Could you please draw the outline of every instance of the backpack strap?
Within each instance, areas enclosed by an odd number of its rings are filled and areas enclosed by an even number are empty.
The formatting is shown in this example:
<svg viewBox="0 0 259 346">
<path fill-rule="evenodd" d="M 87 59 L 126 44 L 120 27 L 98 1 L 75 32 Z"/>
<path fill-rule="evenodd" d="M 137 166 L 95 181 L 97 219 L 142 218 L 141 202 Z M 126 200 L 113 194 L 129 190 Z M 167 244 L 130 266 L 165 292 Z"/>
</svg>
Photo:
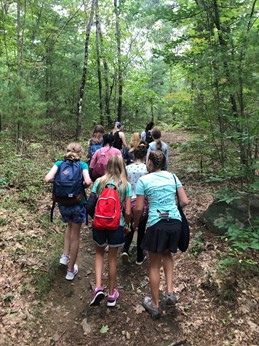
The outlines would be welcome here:
<svg viewBox="0 0 259 346">
<path fill-rule="evenodd" d="M 51 208 L 50 217 L 50 222 L 53 222 L 53 216 L 54 210 L 56 203 L 54 200 Z"/>
</svg>

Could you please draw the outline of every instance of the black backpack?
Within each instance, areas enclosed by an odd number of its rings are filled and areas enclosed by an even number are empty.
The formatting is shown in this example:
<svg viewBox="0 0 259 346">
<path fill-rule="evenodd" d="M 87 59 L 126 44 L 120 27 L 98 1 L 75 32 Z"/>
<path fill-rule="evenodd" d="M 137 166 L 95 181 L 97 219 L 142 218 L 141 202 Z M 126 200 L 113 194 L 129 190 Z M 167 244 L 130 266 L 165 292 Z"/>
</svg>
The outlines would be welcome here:
<svg viewBox="0 0 259 346">
<path fill-rule="evenodd" d="M 153 139 L 152 135 L 151 130 L 147 130 L 149 131 L 146 131 L 146 137 L 145 141 L 148 143 L 150 143 L 154 140 Z"/>
<path fill-rule="evenodd" d="M 82 167 L 80 161 L 64 160 L 59 167 L 54 179 L 53 186 L 53 190 L 52 194 L 53 204 L 51 211 L 51 221 L 53 221 L 53 213 L 56 202 L 65 205 L 74 205 L 79 204 L 85 195 L 83 183 L 83 174 Z"/>
</svg>

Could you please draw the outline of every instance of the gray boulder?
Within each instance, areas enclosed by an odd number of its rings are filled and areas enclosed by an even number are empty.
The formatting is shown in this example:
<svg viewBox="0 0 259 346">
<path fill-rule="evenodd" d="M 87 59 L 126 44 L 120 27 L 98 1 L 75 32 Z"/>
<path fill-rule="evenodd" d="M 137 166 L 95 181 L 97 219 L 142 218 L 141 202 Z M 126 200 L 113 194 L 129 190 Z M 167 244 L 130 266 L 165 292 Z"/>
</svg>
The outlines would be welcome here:
<svg viewBox="0 0 259 346">
<path fill-rule="evenodd" d="M 201 221 L 206 225 L 209 231 L 218 235 L 222 235 L 228 230 L 228 225 L 233 224 L 237 225 L 239 228 L 244 229 L 252 225 L 255 225 L 255 218 L 259 219 L 259 195 L 244 193 L 240 192 L 228 203 L 224 201 L 216 200 L 211 204 L 201 217 Z"/>
</svg>

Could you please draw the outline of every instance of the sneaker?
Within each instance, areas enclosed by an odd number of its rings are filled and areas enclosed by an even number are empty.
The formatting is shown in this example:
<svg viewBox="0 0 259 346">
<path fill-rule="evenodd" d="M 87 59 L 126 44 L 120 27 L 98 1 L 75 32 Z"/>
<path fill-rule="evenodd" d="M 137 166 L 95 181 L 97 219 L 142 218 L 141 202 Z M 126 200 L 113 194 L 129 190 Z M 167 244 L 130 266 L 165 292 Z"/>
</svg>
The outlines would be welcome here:
<svg viewBox="0 0 259 346">
<path fill-rule="evenodd" d="M 129 254 L 126 252 L 122 252 L 120 256 L 123 264 L 129 264 Z"/>
<path fill-rule="evenodd" d="M 116 304 L 116 300 L 118 299 L 119 295 L 119 293 L 117 289 L 114 289 L 114 291 L 113 295 L 109 295 L 108 293 L 107 302 L 107 306 L 110 307 L 114 307 Z"/>
<path fill-rule="evenodd" d="M 69 259 L 69 255 L 62 254 L 61 258 L 60 256 L 60 261 L 59 262 L 60 264 L 65 266 L 68 265 L 70 257 Z"/>
<path fill-rule="evenodd" d="M 155 307 L 152 305 L 152 301 L 151 297 L 145 297 L 142 304 L 146 311 L 150 314 L 153 319 L 159 319 L 161 316 L 161 312 L 159 307 Z"/>
<path fill-rule="evenodd" d="M 65 276 L 66 280 L 72 281 L 75 277 L 78 272 L 78 265 L 76 264 L 75 263 L 73 272 L 69 271 L 67 271 L 66 278 Z"/>
<path fill-rule="evenodd" d="M 166 305 L 175 305 L 176 303 L 179 299 L 179 295 L 174 292 L 170 292 L 172 293 L 165 293 L 166 301 Z"/>
<path fill-rule="evenodd" d="M 93 292 L 91 301 L 89 305 L 91 306 L 95 306 L 99 305 L 101 301 L 105 296 L 104 292 L 102 288 L 95 288 Z"/>
<path fill-rule="evenodd" d="M 141 265 L 147 260 L 147 256 L 144 256 L 142 260 L 138 261 L 140 260 L 136 260 L 136 262 L 134 262 L 138 265 Z"/>
</svg>

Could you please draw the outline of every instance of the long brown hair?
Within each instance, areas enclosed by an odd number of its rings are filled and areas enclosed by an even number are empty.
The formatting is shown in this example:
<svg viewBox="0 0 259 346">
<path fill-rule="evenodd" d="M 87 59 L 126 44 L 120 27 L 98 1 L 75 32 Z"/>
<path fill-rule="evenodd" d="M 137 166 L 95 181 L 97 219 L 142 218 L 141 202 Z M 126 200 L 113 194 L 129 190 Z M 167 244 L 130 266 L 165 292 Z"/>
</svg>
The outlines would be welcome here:
<svg viewBox="0 0 259 346">
<path fill-rule="evenodd" d="M 162 170 L 165 165 L 166 159 L 166 158 L 164 154 L 161 150 L 153 150 L 155 151 L 150 151 L 148 158 L 151 162 L 151 167 L 147 167 L 150 168 L 149 171 L 150 172 L 154 172 L 160 170 Z"/>
<path fill-rule="evenodd" d="M 156 142 L 156 149 L 158 150 L 162 150 L 161 132 L 162 131 L 158 128 L 157 127 L 153 128 L 152 132 L 152 136 L 153 138 Z"/>
</svg>

